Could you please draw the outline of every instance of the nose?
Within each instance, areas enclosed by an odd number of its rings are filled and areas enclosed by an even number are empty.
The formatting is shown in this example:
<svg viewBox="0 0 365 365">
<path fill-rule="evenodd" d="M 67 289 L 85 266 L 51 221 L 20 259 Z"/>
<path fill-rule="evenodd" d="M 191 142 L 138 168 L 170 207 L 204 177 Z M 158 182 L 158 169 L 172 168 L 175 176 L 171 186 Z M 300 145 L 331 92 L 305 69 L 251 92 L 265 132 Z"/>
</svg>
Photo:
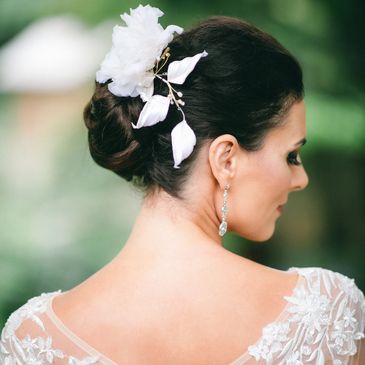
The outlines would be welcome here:
<svg viewBox="0 0 365 365">
<path fill-rule="evenodd" d="M 309 180 L 308 176 L 303 166 L 302 167 L 297 169 L 294 176 L 293 175 L 291 191 L 298 191 L 302 190 L 308 186 Z"/>
</svg>

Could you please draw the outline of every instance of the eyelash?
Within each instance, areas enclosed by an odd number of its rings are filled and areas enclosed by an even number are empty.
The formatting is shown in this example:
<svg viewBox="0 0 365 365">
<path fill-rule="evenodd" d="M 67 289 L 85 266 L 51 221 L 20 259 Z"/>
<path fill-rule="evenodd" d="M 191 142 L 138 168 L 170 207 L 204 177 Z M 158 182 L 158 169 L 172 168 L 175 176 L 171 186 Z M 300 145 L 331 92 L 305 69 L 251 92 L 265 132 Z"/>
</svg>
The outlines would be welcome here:
<svg viewBox="0 0 365 365">
<path fill-rule="evenodd" d="M 292 151 L 294 152 L 290 152 L 287 159 L 288 163 L 291 165 L 299 166 L 303 164 L 297 159 L 299 152 L 297 151 Z"/>
</svg>

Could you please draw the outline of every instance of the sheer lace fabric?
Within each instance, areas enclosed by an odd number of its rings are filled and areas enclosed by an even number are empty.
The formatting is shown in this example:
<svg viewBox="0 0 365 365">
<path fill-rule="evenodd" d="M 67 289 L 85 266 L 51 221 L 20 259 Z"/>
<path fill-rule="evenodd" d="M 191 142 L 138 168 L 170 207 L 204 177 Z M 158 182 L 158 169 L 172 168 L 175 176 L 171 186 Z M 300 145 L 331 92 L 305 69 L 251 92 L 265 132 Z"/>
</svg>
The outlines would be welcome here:
<svg viewBox="0 0 365 365">
<path fill-rule="evenodd" d="M 291 295 L 286 297 L 286 306 L 274 322 L 270 323 L 263 328 L 261 337 L 253 345 L 249 346 L 246 352 L 229 365 L 247 365 L 256 364 L 279 365 L 323 364 L 344 365 L 365 365 L 365 342 L 364 338 L 365 316 L 365 301 L 363 293 L 357 288 L 352 279 L 338 273 L 319 268 L 292 268 L 288 271 L 297 271 L 300 277 Z M 1 334 L 0 349 L 0 364 L 13 365 L 28 364 L 37 365 L 50 364 L 83 365 L 101 364 L 116 365 L 112 360 L 97 351 L 65 327 L 52 310 L 52 299 L 61 293 L 61 291 L 41 295 L 30 300 L 10 316 Z"/>
</svg>

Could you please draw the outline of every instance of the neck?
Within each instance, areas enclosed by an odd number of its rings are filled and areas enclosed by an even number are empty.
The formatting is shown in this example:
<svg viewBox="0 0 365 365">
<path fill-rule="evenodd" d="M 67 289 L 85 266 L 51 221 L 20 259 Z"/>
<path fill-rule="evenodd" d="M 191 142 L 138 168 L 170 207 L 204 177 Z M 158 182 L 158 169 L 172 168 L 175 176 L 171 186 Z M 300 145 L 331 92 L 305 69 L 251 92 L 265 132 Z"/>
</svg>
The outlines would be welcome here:
<svg viewBox="0 0 365 365">
<path fill-rule="evenodd" d="M 229 252 L 223 247 L 221 238 L 218 233 L 218 228 L 219 222 L 214 209 L 210 207 L 208 202 L 200 202 L 199 207 L 193 206 L 184 201 L 173 198 L 164 192 L 160 192 L 157 198 L 146 198 L 134 225 L 132 231 L 128 240 L 121 251 L 121 255 L 130 259 L 139 261 L 145 259 L 149 262 L 158 261 L 163 261 L 196 256 L 200 253 L 221 252 Z"/>
</svg>

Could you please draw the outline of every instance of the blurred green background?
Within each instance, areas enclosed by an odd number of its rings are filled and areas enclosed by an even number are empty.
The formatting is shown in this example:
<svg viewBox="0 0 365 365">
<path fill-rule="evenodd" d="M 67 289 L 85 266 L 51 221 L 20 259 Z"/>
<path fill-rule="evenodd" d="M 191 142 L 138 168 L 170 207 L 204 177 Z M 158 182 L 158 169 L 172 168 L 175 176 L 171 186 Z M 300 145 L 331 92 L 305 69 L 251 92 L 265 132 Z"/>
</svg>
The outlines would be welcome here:
<svg viewBox="0 0 365 365">
<path fill-rule="evenodd" d="M 70 288 L 83 280 L 108 262 L 122 248 L 140 204 L 140 195 L 117 176 L 95 165 L 89 156 L 86 132 L 82 119 L 82 110 L 92 92 L 94 73 L 105 52 L 110 46 L 111 26 L 120 22 L 119 14 L 137 6 L 138 1 L 94 0 L 0 0 L 0 177 L 1 218 L 0 223 L 0 329 L 10 313 L 31 297 L 46 291 Z M 230 233 L 225 239 L 225 246 L 232 251 L 271 266 L 283 269 L 293 266 L 319 266 L 338 271 L 355 278 L 359 287 L 365 290 L 364 242 L 365 224 L 365 49 L 363 44 L 365 3 L 361 1 L 271 0 L 179 1 L 149 1 L 166 12 L 161 24 L 176 24 L 186 27 L 209 15 L 231 15 L 247 20 L 275 36 L 298 58 L 303 67 L 306 91 L 308 142 L 302 151 L 302 159 L 310 179 L 308 189 L 292 195 L 270 241 L 263 243 L 248 242 Z M 57 20 L 66 15 L 69 23 L 47 32 L 42 27 L 36 32 L 33 23 L 46 19 Z M 34 27 L 27 37 L 18 38 L 30 26 Z M 40 42 L 30 37 L 36 33 L 44 36 Z M 76 47 L 70 50 L 66 47 L 72 43 Z M 12 45 L 18 40 L 18 48 Z"/>
</svg>

